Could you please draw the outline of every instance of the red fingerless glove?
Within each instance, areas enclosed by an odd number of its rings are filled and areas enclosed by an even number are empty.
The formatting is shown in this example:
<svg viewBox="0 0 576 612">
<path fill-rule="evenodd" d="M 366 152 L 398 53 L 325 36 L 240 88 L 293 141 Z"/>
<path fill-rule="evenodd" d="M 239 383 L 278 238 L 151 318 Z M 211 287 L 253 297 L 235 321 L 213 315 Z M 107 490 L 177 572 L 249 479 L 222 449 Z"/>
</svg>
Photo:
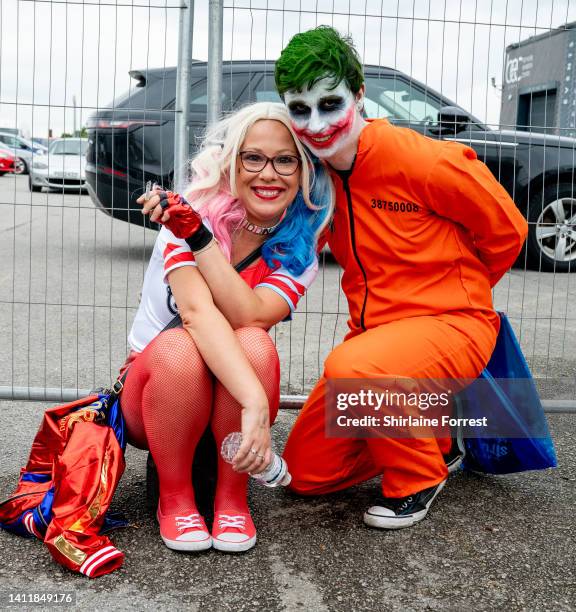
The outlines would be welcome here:
<svg viewBox="0 0 576 612">
<path fill-rule="evenodd" d="M 163 223 L 176 237 L 184 239 L 193 251 L 199 250 L 208 244 L 213 238 L 212 232 L 204 225 L 200 216 L 181 195 L 168 191 L 163 191 L 158 194 L 160 198 L 160 205 L 162 209 L 168 211 L 170 218 L 167 222 Z"/>
</svg>

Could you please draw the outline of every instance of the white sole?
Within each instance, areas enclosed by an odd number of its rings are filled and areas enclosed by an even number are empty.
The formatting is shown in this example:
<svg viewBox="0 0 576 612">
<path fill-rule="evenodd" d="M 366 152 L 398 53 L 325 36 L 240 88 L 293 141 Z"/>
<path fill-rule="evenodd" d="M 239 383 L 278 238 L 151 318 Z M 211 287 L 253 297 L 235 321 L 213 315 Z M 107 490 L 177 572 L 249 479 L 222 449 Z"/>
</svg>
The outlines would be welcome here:
<svg viewBox="0 0 576 612">
<path fill-rule="evenodd" d="M 244 552 L 254 547 L 256 543 L 256 536 L 253 537 L 243 542 L 231 542 L 221 541 L 216 538 L 212 538 L 212 544 L 213 548 L 222 552 Z"/>
<path fill-rule="evenodd" d="M 390 530 L 400 529 L 410 527 L 424 519 L 431 504 L 443 488 L 447 481 L 443 481 L 439 485 L 433 497 L 428 502 L 425 509 L 406 517 L 397 517 L 381 516 L 367 512 L 364 513 L 363 519 L 365 524 L 371 527 Z"/>
<path fill-rule="evenodd" d="M 427 510 L 422 511 L 414 514 L 409 517 L 400 517 L 396 518 L 392 517 L 383 517 L 370 514 L 367 511 L 364 515 L 364 523 L 369 526 L 382 529 L 393 530 L 410 527 L 423 519 L 427 515 Z"/>
<path fill-rule="evenodd" d="M 456 459 L 449 465 L 447 464 L 448 473 L 451 474 L 461 468 L 463 461 L 464 458 L 465 457 L 461 456 Z"/>
<path fill-rule="evenodd" d="M 210 537 L 205 540 L 200 541 L 196 542 L 190 542 L 174 540 L 170 540 L 161 536 L 164 542 L 167 547 L 173 550 L 190 552 L 194 552 L 206 550 L 212 548 L 212 538 Z"/>
</svg>

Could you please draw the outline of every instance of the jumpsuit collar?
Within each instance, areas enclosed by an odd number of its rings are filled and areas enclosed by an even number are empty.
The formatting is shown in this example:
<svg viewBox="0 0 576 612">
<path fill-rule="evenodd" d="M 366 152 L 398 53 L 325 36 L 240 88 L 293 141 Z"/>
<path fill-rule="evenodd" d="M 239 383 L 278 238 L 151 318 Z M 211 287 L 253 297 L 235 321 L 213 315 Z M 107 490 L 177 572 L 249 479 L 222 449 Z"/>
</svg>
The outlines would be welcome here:
<svg viewBox="0 0 576 612">
<path fill-rule="evenodd" d="M 331 173 L 339 177 L 343 181 L 350 178 L 357 164 L 357 162 L 360 163 L 373 145 L 366 142 L 366 132 L 371 129 L 371 125 L 377 120 L 373 119 L 364 119 L 369 124 L 364 127 L 359 136 L 358 144 L 356 154 L 355 154 L 350 168 L 346 170 L 338 170 L 333 167 L 327 162 L 326 163 Z M 387 119 L 378 119 L 379 122 L 383 122 L 389 126 L 390 125 Z"/>
</svg>

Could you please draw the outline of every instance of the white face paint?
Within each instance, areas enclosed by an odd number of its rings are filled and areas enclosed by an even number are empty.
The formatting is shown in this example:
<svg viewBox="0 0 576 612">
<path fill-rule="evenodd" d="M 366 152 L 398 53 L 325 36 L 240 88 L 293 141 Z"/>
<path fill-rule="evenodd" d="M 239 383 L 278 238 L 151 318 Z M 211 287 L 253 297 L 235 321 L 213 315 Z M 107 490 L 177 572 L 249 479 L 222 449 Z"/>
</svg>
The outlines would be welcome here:
<svg viewBox="0 0 576 612">
<path fill-rule="evenodd" d="M 317 81 L 311 89 L 306 88 L 301 91 L 289 90 L 284 94 L 285 103 L 288 109 L 293 128 L 301 141 L 319 158 L 330 158 L 353 138 L 353 127 L 359 116 L 359 111 L 362 107 L 362 99 L 357 100 L 355 96 L 343 80 L 333 89 L 333 80 L 330 76 Z"/>
</svg>

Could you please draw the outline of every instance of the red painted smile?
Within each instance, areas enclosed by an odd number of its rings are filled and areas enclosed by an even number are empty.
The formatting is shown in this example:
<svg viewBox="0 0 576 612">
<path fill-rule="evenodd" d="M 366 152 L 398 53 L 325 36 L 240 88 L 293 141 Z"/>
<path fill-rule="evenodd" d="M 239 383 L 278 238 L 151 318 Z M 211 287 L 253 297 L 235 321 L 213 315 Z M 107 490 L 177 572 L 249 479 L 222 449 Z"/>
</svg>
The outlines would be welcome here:
<svg viewBox="0 0 576 612">
<path fill-rule="evenodd" d="M 336 140 L 350 132 L 354 119 L 355 109 L 352 104 L 345 116 L 338 122 L 332 125 L 329 130 L 318 133 L 311 132 L 306 129 L 300 129 L 293 124 L 293 128 L 300 140 L 303 140 L 313 148 L 318 150 L 327 149 L 333 146 Z"/>
</svg>

